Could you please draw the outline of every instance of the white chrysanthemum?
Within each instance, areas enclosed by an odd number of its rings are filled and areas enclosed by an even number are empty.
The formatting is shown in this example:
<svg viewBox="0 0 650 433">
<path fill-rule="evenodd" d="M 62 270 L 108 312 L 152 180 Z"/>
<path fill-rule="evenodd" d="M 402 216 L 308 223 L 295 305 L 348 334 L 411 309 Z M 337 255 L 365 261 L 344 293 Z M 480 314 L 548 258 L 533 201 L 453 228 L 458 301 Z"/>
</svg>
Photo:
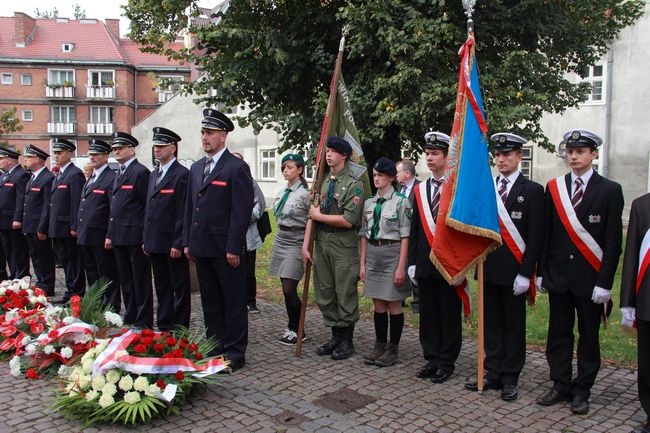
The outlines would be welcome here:
<svg viewBox="0 0 650 433">
<path fill-rule="evenodd" d="M 61 348 L 60 353 L 62 357 L 66 359 L 70 358 L 73 354 L 73 350 L 69 347 L 66 346 L 66 347 Z"/>
<path fill-rule="evenodd" d="M 10 367 L 10 374 L 16 377 L 20 376 L 21 372 L 21 364 L 20 357 L 18 356 L 14 356 L 10 361 L 9 363 Z"/>
<path fill-rule="evenodd" d="M 91 376 L 89 375 L 82 375 L 79 381 L 79 386 L 84 392 L 90 389 L 91 381 Z"/>
<path fill-rule="evenodd" d="M 149 396 L 153 396 L 155 397 L 159 395 L 161 391 L 161 390 L 156 384 L 152 384 L 148 386 L 145 392 L 145 395 Z"/>
<path fill-rule="evenodd" d="M 31 341 L 31 338 L 29 336 L 25 336 L 22 340 L 21 342 L 23 347 L 28 345 Z"/>
<path fill-rule="evenodd" d="M 115 384 L 109 382 L 104 385 L 101 390 L 102 394 L 112 396 L 117 392 L 117 388 L 116 388 Z"/>
<path fill-rule="evenodd" d="M 94 362 L 94 360 L 92 359 L 86 359 L 82 361 L 81 365 L 84 373 L 90 373 L 92 370 L 92 366 Z"/>
<path fill-rule="evenodd" d="M 43 350 L 43 352 L 47 355 L 51 354 L 55 352 L 55 348 L 51 345 L 46 345 Z"/>
<path fill-rule="evenodd" d="M 55 316 L 59 315 L 62 311 L 62 307 L 60 306 L 55 306 L 50 304 L 45 308 L 44 312 L 46 316 Z"/>
<path fill-rule="evenodd" d="M 18 284 L 18 286 L 22 289 L 30 289 L 31 278 L 30 276 L 26 276 L 18 280 L 16 280 Z"/>
<path fill-rule="evenodd" d="M 106 383 L 106 379 L 105 379 L 104 375 L 98 375 L 92 379 L 92 383 L 91 384 L 93 389 L 96 390 L 101 390 Z"/>
<path fill-rule="evenodd" d="M 96 399 L 99 395 L 98 391 L 94 390 L 89 390 L 85 395 L 86 400 L 88 401 L 92 401 Z"/>
<path fill-rule="evenodd" d="M 129 375 L 124 375 L 119 381 L 119 385 L 118 383 L 119 388 L 123 390 L 124 391 L 130 391 L 133 387 L 133 380 L 131 376 Z"/>
<path fill-rule="evenodd" d="M 39 303 L 42 304 L 46 304 L 47 302 L 47 297 L 45 296 L 31 296 L 27 299 L 29 299 L 30 303 L 35 304 Z"/>
<path fill-rule="evenodd" d="M 133 404 L 137 403 L 141 400 L 140 393 L 136 391 L 131 391 L 133 392 L 127 392 L 124 396 L 124 401 L 129 404 Z"/>
<path fill-rule="evenodd" d="M 25 351 L 26 355 L 31 356 L 35 354 L 36 352 L 36 344 L 34 343 L 30 343 L 25 347 Z"/>
<path fill-rule="evenodd" d="M 143 376 L 140 376 L 134 380 L 133 388 L 137 391 L 139 391 L 143 392 L 148 388 L 149 384 L 147 378 Z"/>
<path fill-rule="evenodd" d="M 62 364 L 59 368 L 58 371 L 58 375 L 61 377 L 65 377 L 69 375 L 71 370 L 71 368 L 67 366 Z"/>
<path fill-rule="evenodd" d="M 105 311 L 104 316 L 105 320 L 110 324 L 115 325 L 113 326 L 119 327 L 123 326 L 123 321 L 120 315 L 109 311 Z"/>
<path fill-rule="evenodd" d="M 120 382 L 121 374 L 118 370 L 111 370 L 106 373 L 106 378 L 107 382 L 114 384 L 116 384 L 119 380 Z"/>
<path fill-rule="evenodd" d="M 105 408 L 110 406 L 115 403 L 113 396 L 105 393 L 99 398 L 98 405 L 99 403 L 100 407 Z"/>
<path fill-rule="evenodd" d="M 76 318 L 75 318 L 71 316 L 68 316 L 62 319 L 63 323 L 68 324 L 70 324 L 76 322 Z"/>
</svg>

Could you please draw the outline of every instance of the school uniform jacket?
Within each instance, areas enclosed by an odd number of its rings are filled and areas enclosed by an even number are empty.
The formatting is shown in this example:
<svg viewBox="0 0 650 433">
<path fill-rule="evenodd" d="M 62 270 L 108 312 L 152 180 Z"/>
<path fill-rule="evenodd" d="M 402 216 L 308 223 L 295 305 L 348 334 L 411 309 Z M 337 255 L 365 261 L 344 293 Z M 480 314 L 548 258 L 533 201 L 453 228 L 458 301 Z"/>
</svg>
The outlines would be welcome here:
<svg viewBox="0 0 650 433">
<path fill-rule="evenodd" d="M 48 233 L 51 192 L 54 176 L 47 168 L 44 168 L 34 180 L 28 183 L 25 191 L 22 230 L 26 234 Z"/>
<path fill-rule="evenodd" d="M 114 246 L 133 246 L 142 244 L 145 205 L 150 171 L 135 159 L 126 169 L 122 176 L 117 175 L 112 192 L 111 207 L 107 236 Z"/>
<path fill-rule="evenodd" d="M 106 238 L 110 214 L 110 205 L 112 197 L 113 188 L 117 174 L 110 167 L 106 167 L 88 189 L 84 186 L 78 214 L 77 231 L 77 244 L 83 246 L 103 246 Z"/>
<path fill-rule="evenodd" d="M 445 280 L 440 273 L 430 260 L 431 247 L 424 231 L 423 226 L 426 222 L 425 218 L 420 213 L 417 203 L 414 197 L 413 206 L 409 246 L 409 258 L 408 262 L 409 266 L 416 265 L 415 277 L 430 277 Z M 426 197 L 431 197 L 431 183 L 427 178 L 426 183 Z M 415 195 L 414 191 L 417 186 L 414 185 L 412 192 Z M 423 205 L 428 205 L 428 201 Z"/>
<path fill-rule="evenodd" d="M 155 170 L 151 173 L 148 186 L 145 216 L 143 242 L 145 252 L 153 254 L 169 254 L 171 248 L 183 249 L 183 224 L 186 208 L 187 189 L 189 176 L 189 170 L 178 162 L 174 161 L 169 168 L 157 186 L 156 179 L 157 174 Z"/>
<path fill-rule="evenodd" d="M 252 177 L 248 165 L 243 161 L 233 155 L 226 149 L 204 183 L 202 179 L 205 163 L 205 157 L 191 165 L 183 242 L 184 246 L 188 246 L 190 255 L 196 257 L 224 257 L 228 253 L 240 255 L 244 247 L 246 233 L 250 220 L 254 203 L 254 193 Z"/>
<path fill-rule="evenodd" d="M 26 185 L 31 175 L 21 166 L 17 165 L 3 182 L 4 175 L 0 175 L 0 230 L 12 230 L 12 221 L 23 222 L 23 210 Z"/>
<path fill-rule="evenodd" d="M 639 267 L 641 242 L 650 229 L 650 194 L 646 194 L 632 201 L 627 236 L 627 240 L 623 265 L 621 288 L 620 303 L 620 307 L 634 307 L 636 310 L 636 317 L 641 320 L 650 321 L 650 268 L 647 270 L 642 278 L 637 295 L 636 290 L 637 276 Z"/>
<path fill-rule="evenodd" d="M 581 224 L 591 235 L 603 251 L 603 255 L 601 269 L 598 273 L 579 251 L 570 238 L 560 219 L 547 185 L 545 203 L 545 244 L 542 257 L 541 274 L 543 278 L 542 285 L 548 292 L 563 293 L 569 291 L 572 295 L 590 299 L 595 285 L 610 291 L 621 252 L 622 236 L 622 213 L 624 199 L 620 185 L 601 176 L 595 171 L 586 186 L 581 203 L 576 210 L 576 215 Z M 565 187 L 571 197 L 571 174 L 564 175 L 564 184 L 558 184 L 560 188 Z"/>
<path fill-rule="evenodd" d="M 71 237 L 70 231 L 77 231 L 77 214 L 81 198 L 81 194 L 85 181 L 85 177 L 82 171 L 73 164 L 70 164 L 60 177 L 56 176 L 53 182 L 50 207 L 49 238 L 67 238 Z"/>
<path fill-rule="evenodd" d="M 484 267 L 485 279 L 499 285 L 512 285 L 518 273 L 527 278 L 532 277 L 541 252 L 544 240 L 544 190 L 542 186 L 527 179 L 520 173 L 514 182 L 503 205 L 526 245 L 522 264 L 520 264 L 505 243 L 487 256 Z"/>
</svg>

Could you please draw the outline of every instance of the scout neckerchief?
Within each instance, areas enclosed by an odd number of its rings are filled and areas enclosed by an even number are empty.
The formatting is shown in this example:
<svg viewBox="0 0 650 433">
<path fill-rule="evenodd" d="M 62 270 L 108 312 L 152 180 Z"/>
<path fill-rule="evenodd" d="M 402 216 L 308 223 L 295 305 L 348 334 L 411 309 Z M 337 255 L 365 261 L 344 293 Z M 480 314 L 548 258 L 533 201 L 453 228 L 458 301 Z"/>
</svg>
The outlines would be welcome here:
<svg viewBox="0 0 650 433">
<path fill-rule="evenodd" d="M 275 208 L 275 213 L 276 217 L 281 216 L 284 205 L 285 205 L 289 195 L 292 191 L 292 187 L 286 187 L 284 191 L 284 194 L 280 200 L 276 205 Z"/>
<path fill-rule="evenodd" d="M 372 225 L 370 240 L 378 240 L 379 224 L 380 226 L 382 204 L 388 200 L 384 197 L 378 197 L 373 211 L 373 227 Z"/>
</svg>

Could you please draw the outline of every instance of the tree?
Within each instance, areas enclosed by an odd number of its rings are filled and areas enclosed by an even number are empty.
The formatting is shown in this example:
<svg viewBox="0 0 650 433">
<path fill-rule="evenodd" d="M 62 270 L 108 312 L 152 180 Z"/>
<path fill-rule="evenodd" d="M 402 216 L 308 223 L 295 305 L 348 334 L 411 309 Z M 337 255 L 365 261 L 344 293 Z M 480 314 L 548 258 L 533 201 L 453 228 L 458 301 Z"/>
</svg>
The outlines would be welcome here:
<svg viewBox="0 0 650 433">
<path fill-rule="evenodd" d="M 424 132 L 432 128 L 447 131 L 451 128 L 458 74 L 458 49 L 466 39 L 466 20 L 460 1 L 430 0 L 360 0 L 353 2 L 342 0 L 231 0 L 227 12 L 217 14 L 219 25 L 191 25 L 190 19 L 200 12 L 194 0 L 169 0 L 161 4 L 156 0 L 130 0 L 124 10 L 131 21 L 130 36 L 153 51 L 195 64 L 206 73 L 207 79 L 186 84 L 185 90 L 200 95 L 198 101 L 231 106 L 246 102 L 252 110 L 246 118 L 237 118 L 241 126 L 251 124 L 255 130 L 273 127 L 283 135 L 285 148 L 315 143 L 318 139 L 341 30 L 346 27 L 349 35 L 343 71 L 350 94 L 352 108 L 368 160 L 373 161 L 379 154 L 397 158 L 401 146 L 418 153 Z M 609 42 L 625 27 L 633 23 L 643 12 L 643 0 L 479 0 L 475 13 L 477 52 L 490 131 L 509 130 L 536 141 L 545 149 L 555 149 L 539 127 L 543 113 L 561 113 L 585 99 L 588 85 L 571 83 L 566 77 L 567 72 L 582 74 L 606 53 Z M 194 48 L 175 52 L 165 46 L 188 26 L 198 42 Z M 207 96 L 210 88 L 217 89 L 216 96 Z"/>
<path fill-rule="evenodd" d="M 17 110 L 16 107 L 12 107 L 12 108 L 2 112 L 0 119 L 0 145 L 7 147 L 8 143 L 2 139 L 7 134 L 22 130 L 23 126 L 20 124 L 20 120 L 17 118 L 15 116 Z"/>
<path fill-rule="evenodd" d="M 47 10 L 40 11 L 37 7 L 34 11 L 36 18 L 54 19 L 59 17 L 59 11 L 55 6 L 51 11 Z M 74 19 L 86 19 L 86 12 L 78 3 L 73 5 L 72 4 L 73 10 L 73 15 Z"/>
<path fill-rule="evenodd" d="M 79 4 L 74 4 L 73 7 L 73 15 L 75 19 L 85 19 L 86 17 L 86 12 L 84 9 L 83 10 Z"/>
</svg>

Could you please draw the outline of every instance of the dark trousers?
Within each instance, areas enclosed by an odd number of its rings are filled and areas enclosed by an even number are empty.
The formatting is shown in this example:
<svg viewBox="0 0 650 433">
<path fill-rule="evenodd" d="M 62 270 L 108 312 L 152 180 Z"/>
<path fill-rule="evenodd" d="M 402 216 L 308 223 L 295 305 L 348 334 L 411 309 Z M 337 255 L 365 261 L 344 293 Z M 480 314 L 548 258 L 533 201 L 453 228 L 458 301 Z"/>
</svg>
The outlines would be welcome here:
<svg viewBox="0 0 650 433">
<path fill-rule="evenodd" d="M 649 420 L 650 418 L 650 321 L 641 320 L 637 319 L 638 357 L 638 390 L 640 403 L 645 412 Z"/>
<path fill-rule="evenodd" d="M 215 339 L 218 345 L 214 353 L 208 355 L 225 354 L 226 358 L 234 362 L 245 361 L 245 355 L 248 339 L 248 315 L 246 305 L 246 293 L 242 289 L 245 284 L 245 257 L 241 256 L 243 261 L 238 268 L 231 267 L 227 262 L 225 257 L 215 258 L 195 258 L 198 279 L 199 283 L 206 331 L 207 336 Z"/>
<path fill-rule="evenodd" d="M 190 279 L 189 264 L 187 258 L 183 255 L 177 259 L 173 259 L 167 254 L 150 254 L 157 300 L 158 304 L 157 317 L 157 325 L 159 330 L 164 331 L 169 331 L 179 326 L 183 326 L 189 328 L 190 312 L 190 292 L 191 286 Z"/>
<path fill-rule="evenodd" d="M 459 355 L 462 343 L 462 325 L 461 310 L 462 304 L 453 287 L 447 284 L 444 280 L 427 277 L 418 277 L 418 281 L 420 305 L 420 313 L 419 336 L 424 355 L 429 364 L 447 372 L 452 372 L 455 368 L 455 362 Z"/>
<path fill-rule="evenodd" d="M 103 277 L 107 279 L 109 283 L 104 293 L 102 304 L 111 306 L 114 312 L 119 313 L 121 308 L 121 298 L 116 265 L 113 251 L 105 250 L 103 246 L 85 246 L 79 246 L 86 275 L 88 286 L 92 285 L 99 279 Z"/>
<path fill-rule="evenodd" d="M 4 253 L 4 250 L 0 243 L 0 281 L 3 281 L 8 279 L 7 266 L 7 262 L 6 257 Z"/>
<path fill-rule="evenodd" d="M 125 306 L 124 322 L 130 324 L 143 328 L 153 328 L 153 299 L 151 277 L 151 271 L 149 259 L 145 255 L 140 245 L 133 246 L 114 246 L 113 248 L 119 281 Z"/>
<path fill-rule="evenodd" d="M 580 298 L 567 293 L 551 293 L 549 295 L 550 313 L 546 355 L 550 370 L 550 377 L 554 383 L 553 388 L 560 393 L 581 396 L 585 398 L 590 398 L 590 391 L 599 370 L 600 364 L 599 329 L 603 305 L 595 304 L 589 299 Z M 572 364 L 574 341 L 574 325 L 577 312 L 578 330 L 577 360 L 578 367 L 577 376 L 572 381 Z"/>
<path fill-rule="evenodd" d="M 63 266 L 65 277 L 66 290 L 64 297 L 68 298 L 74 294 L 83 295 L 85 291 L 85 277 L 83 267 L 82 259 L 77 246 L 75 238 L 70 237 L 68 238 L 53 238 L 55 251 L 55 255 L 59 258 Z"/>
<path fill-rule="evenodd" d="M 256 275 L 255 271 L 256 263 L 256 249 L 251 251 L 246 251 L 245 253 L 246 279 L 247 305 L 256 305 Z"/>
<path fill-rule="evenodd" d="M 486 377 L 490 380 L 499 380 L 503 383 L 517 385 L 520 372 L 524 367 L 526 352 L 526 294 L 514 296 L 512 285 L 498 285 L 486 280 L 484 287 L 485 291 L 484 303 L 485 313 L 485 356 L 484 365 L 487 372 Z"/>
<path fill-rule="evenodd" d="M 36 286 L 42 289 L 49 296 L 54 296 L 55 292 L 54 288 L 55 282 L 55 270 L 54 253 L 52 249 L 52 244 L 50 239 L 43 240 L 39 240 L 36 234 L 25 234 L 29 251 L 37 281 Z"/>
<path fill-rule="evenodd" d="M 29 262 L 29 250 L 26 238 L 20 230 L 15 230 L 4 230 L 0 231 L 0 239 L 2 246 L 9 268 L 9 278 L 12 279 L 22 278 L 30 275 Z"/>
</svg>

